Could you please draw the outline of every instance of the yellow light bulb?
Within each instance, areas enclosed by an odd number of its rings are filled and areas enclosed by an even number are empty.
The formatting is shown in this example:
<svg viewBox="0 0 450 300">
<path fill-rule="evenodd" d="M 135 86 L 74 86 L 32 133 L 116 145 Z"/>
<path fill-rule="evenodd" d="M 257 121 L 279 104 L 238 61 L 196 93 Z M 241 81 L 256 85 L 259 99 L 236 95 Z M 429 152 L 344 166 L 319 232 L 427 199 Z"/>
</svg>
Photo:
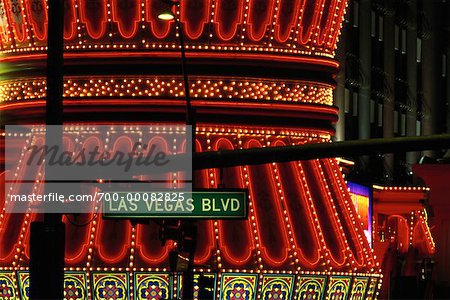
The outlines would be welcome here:
<svg viewBox="0 0 450 300">
<path fill-rule="evenodd" d="M 169 21 L 174 19 L 174 17 L 173 13 L 169 12 L 163 12 L 158 15 L 158 19 L 166 21 Z"/>
</svg>

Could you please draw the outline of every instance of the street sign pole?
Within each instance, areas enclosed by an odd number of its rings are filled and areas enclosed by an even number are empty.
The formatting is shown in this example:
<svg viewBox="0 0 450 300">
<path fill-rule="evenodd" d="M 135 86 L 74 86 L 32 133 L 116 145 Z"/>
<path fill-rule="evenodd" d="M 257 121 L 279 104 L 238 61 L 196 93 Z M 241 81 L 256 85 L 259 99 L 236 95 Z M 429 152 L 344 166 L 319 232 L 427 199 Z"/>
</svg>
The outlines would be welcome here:
<svg viewBox="0 0 450 300">
<path fill-rule="evenodd" d="M 44 222 L 34 222 L 31 224 L 30 241 L 30 299 L 63 299 L 64 273 L 65 237 L 65 226 L 62 220 L 62 215 L 54 213 L 44 213 Z M 48 30 L 47 73 L 46 124 L 47 125 L 46 136 L 46 145 L 62 145 L 63 105 L 63 37 L 64 15 L 64 1 L 60 0 L 48 0 Z M 51 169 L 46 165 L 45 179 L 52 178 Z M 49 128 L 53 125 L 58 125 L 58 127 Z"/>
</svg>

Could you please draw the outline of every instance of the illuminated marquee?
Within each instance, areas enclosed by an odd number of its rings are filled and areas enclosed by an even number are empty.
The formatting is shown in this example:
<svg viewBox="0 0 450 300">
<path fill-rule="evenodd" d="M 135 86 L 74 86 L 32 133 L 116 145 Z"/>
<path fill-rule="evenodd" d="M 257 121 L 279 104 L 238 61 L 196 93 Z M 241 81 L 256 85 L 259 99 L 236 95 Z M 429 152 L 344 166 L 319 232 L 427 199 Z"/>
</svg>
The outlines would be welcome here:
<svg viewBox="0 0 450 300">
<path fill-rule="evenodd" d="M 332 57 L 336 45 L 347 2 L 342 0 L 182 0 L 179 13 L 187 40 L 187 49 L 193 49 L 219 51 L 234 51 L 316 55 Z M 92 1 L 84 0 L 65 0 L 65 10 L 64 34 L 67 50 L 101 50 L 124 49 L 170 50 L 177 47 L 177 41 L 174 32 L 174 22 L 165 22 L 157 19 L 157 11 L 161 5 L 159 0 L 130 0 L 125 2 L 118 0 L 109 1 L 103 0 Z M 47 13 L 45 1 L 41 0 L 13 1 L 5 1 L 0 8 L 2 12 L 0 20 L 0 49 L 4 53 L 44 52 L 47 35 Z M 328 9 L 322 9 L 326 3 Z M 12 6 L 16 7 L 13 14 Z M 209 39 L 209 43 L 204 42 Z"/>
</svg>

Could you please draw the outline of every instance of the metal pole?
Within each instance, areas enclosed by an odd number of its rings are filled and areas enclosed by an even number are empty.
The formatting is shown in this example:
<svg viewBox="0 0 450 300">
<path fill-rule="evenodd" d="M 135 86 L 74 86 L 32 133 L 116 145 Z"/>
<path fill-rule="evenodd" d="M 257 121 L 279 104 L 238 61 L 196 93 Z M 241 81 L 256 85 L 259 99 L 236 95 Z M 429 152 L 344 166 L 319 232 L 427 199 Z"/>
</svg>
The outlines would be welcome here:
<svg viewBox="0 0 450 300">
<path fill-rule="evenodd" d="M 63 299 L 64 268 L 65 236 L 65 225 L 61 220 L 62 214 L 56 214 L 44 213 L 44 222 L 34 222 L 31 224 L 30 245 L 30 299 Z M 63 37 L 64 15 L 64 1 L 58 0 L 48 0 L 48 39 L 47 62 L 47 90 L 46 113 L 46 125 L 63 125 L 63 119 Z M 46 144 L 62 146 L 62 128 L 52 128 L 52 126 L 47 126 L 46 135 Z M 51 168 L 46 165 L 45 180 L 53 179 Z M 46 182 L 45 193 L 49 192 Z"/>
<path fill-rule="evenodd" d="M 406 137 L 383 139 L 384 138 L 375 139 L 348 141 L 343 142 L 310 144 L 295 146 L 271 147 L 246 149 L 240 150 L 229 150 L 194 153 L 193 166 L 195 170 L 211 168 L 220 168 L 238 166 L 263 164 L 275 162 L 285 162 L 314 159 L 322 158 L 343 157 L 352 157 L 366 155 L 374 155 L 386 153 L 396 153 L 436 149 L 450 149 L 450 134 L 444 134 L 442 135 L 437 135 L 417 137 Z"/>
<path fill-rule="evenodd" d="M 196 128 L 195 111 L 191 104 L 190 89 L 189 79 L 188 76 L 187 63 L 185 51 L 185 45 L 182 24 L 176 17 L 175 19 L 178 32 L 180 44 L 180 48 L 182 63 L 181 65 L 183 77 L 186 106 L 186 125 L 192 125 L 192 151 L 195 152 L 195 142 Z"/>
<path fill-rule="evenodd" d="M 191 130 L 192 148 L 191 150 L 193 154 L 196 152 L 196 128 L 195 111 L 192 106 L 191 102 L 190 91 L 190 87 L 186 60 L 185 47 L 184 36 L 183 32 L 182 23 L 175 16 L 176 25 L 178 32 L 180 44 L 180 49 L 182 62 L 181 66 L 182 70 L 184 85 L 185 96 L 186 106 L 186 125 L 191 126 Z M 193 266 L 195 250 L 192 250 L 189 254 L 188 270 L 183 274 L 184 280 L 183 299 L 188 300 L 193 299 L 194 286 L 193 285 Z M 196 227 L 195 222 L 184 221 L 186 226 L 191 226 L 193 231 L 196 231 Z M 192 174 L 192 179 L 191 184 L 194 189 L 195 180 L 194 171 Z M 196 232 L 193 234 L 196 235 Z"/>
<path fill-rule="evenodd" d="M 64 1 L 56 0 L 48 0 L 48 34 L 47 67 L 47 90 L 46 113 L 46 125 L 63 125 L 63 101 L 62 97 L 63 91 L 63 53 L 64 49 L 63 42 L 64 10 Z"/>
</svg>

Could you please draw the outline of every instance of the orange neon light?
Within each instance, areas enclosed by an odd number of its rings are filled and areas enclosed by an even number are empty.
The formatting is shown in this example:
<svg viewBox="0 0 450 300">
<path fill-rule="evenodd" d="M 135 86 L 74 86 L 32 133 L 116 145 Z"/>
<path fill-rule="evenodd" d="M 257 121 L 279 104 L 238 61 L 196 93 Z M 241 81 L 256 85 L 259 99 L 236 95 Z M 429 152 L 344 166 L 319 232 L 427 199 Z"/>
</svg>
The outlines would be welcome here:
<svg viewBox="0 0 450 300">
<path fill-rule="evenodd" d="M 79 0 L 80 16 L 81 21 L 86 27 L 86 29 L 90 37 L 94 39 L 99 39 L 105 35 L 106 31 L 106 24 L 108 20 L 107 18 L 106 1 L 98 0 L 91 1 L 87 0 Z"/>
<path fill-rule="evenodd" d="M 25 17 L 23 13 L 20 1 L 15 0 L 13 1 L 6 1 L 6 10 L 8 18 L 8 21 L 13 30 L 12 30 L 17 42 L 21 43 L 26 41 L 28 37 L 26 35 Z"/>
<path fill-rule="evenodd" d="M 224 41 L 228 41 L 235 37 L 238 27 L 243 21 L 243 16 L 242 12 L 244 7 L 244 0 L 216 0 L 216 9 L 214 19 L 216 26 L 216 32 L 220 39 Z"/>
<path fill-rule="evenodd" d="M 29 2 L 25 5 L 27 13 L 28 18 L 32 26 L 34 35 L 38 40 L 43 41 L 47 39 L 47 25 L 48 19 L 46 5 L 46 1 L 42 0 L 37 1 Z"/>
<path fill-rule="evenodd" d="M 238 241 L 234 241 L 226 238 L 233 235 L 232 231 L 228 233 L 231 227 L 227 225 L 227 221 L 220 220 L 218 223 L 218 229 L 219 245 L 224 259 L 232 264 L 239 266 L 242 266 L 248 263 L 255 248 L 254 239 L 252 236 L 251 225 L 249 220 L 243 221 L 238 224 L 232 225 L 240 228 L 239 232 L 241 237 Z M 215 141 L 213 149 L 217 151 L 218 149 L 229 150 L 235 149 L 233 145 L 227 138 L 220 138 Z M 235 187 L 244 187 L 242 169 L 241 167 L 232 168 L 237 176 L 234 176 L 233 180 L 236 185 Z M 235 242 L 241 243 L 241 249 L 244 251 L 237 251 L 232 247 L 236 247 Z M 216 170 L 214 176 L 216 178 L 215 182 L 220 182 L 218 179 L 218 170 Z"/>
<path fill-rule="evenodd" d="M 75 38 L 77 33 L 77 21 L 75 7 L 75 0 L 64 0 L 69 2 L 66 8 L 64 16 L 64 39 L 67 40 L 71 40 Z"/>
<path fill-rule="evenodd" d="M 249 38 L 253 41 L 258 41 L 262 39 L 266 33 L 267 27 L 271 24 L 271 20 L 273 16 L 274 5 L 273 4 L 274 0 L 251 0 L 249 5 L 250 9 L 248 15 L 248 32 Z"/>
<path fill-rule="evenodd" d="M 125 1 L 115 0 L 111 0 L 112 12 L 112 20 L 117 23 L 119 32 L 121 36 L 128 39 L 134 37 L 138 29 L 138 24 L 140 21 L 140 2 L 133 0 Z"/>
<path fill-rule="evenodd" d="M 307 199 L 302 186 L 302 180 L 298 174 L 298 170 L 296 166 L 296 162 L 282 164 L 278 163 L 276 169 L 279 170 L 276 174 L 280 179 L 283 202 L 288 221 L 286 221 L 292 231 L 292 236 L 295 245 L 295 249 L 299 252 L 298 256 L 300 260 L 300 265 L 310 268 L 317 266 L 320 261 L 320 243 L 318 235 L 314 225 L 314 220 L 310 210 L 304 208 L 308 207 Z M 287 201 L 287 190 L 294 190 L 302 196 L 288 199 Z M 285 142 L 281 140 L 277 140 L 274 144 L 274 146 L 286 146 Z M 294 203 L 295 199 L 303 209 L 300 210 Z M 287 180 L 291 179 L 295 177 L 294 184 L 288 183 Z M 307 234 L 302 234 L 305 227 L 308 229 Z"/>
<path fill-rule="evenodd" d="M 252 166 L 248 166 L 249 193 L 251 197 L 252 206 L 255 208 L 256 229 L 256 233 L 259 238 L 262 258 L 268 263 L 273 266 L 280 266 L 286 263 L 288 257 L 289 241 L 283 225 L 283 218 L 281 205 L 279 201 L 267 201 L 267 199 L 278 199 L 275 190 L 275 184 L 270 169 L 269 165 L 264 165 L 259 168 Z M 261 198 L 260 183 L 251 177 L 257 174 L 266 174 L 267 181 L 264 185 L 269 188 L 270 193 Z M 246 142 L 245 148 L 262 147 L 261 143 L 254 138 Z M 268 234 L 270 230 L 277 230 L 278 236 Z"/>
<path fill-rule="evenodd" d="M 172 26 L 175 22 L 173 20 L 167 21 L 159 20 L 157 11 L 161 9 L 161 7 L 164 3 L 159 0 L 146 0 L 145 13 L 146 22 L 150 23 L 151 32 L 157 39 L 161 39 L 166 38 L 169 34 L 171 30 Z"/>
<path fill-rule="evenodd" d="M 183 23 L 183 27 L 187 37 L 193 40 L 200 38 L 204 31 L 205 25 L 208 24 L 210 11 L 209 10 L 211 4 L 209 0 L 196 1 L 190 0 L 182 0 L 180 6 L 180 18 Z"/>
<path fill-rule="evenodd" d="M 278 12 L 277 19 L 275 27 L 276 29 L 275 34 L 275 38 L 278 42 L 283 43 L 287 41 L 292 34 L 292 31 L 296 24 L 295 21 L 298 19 L 300 3 L 306 0 L 295 0 L 293 1 L 281 0 L 278 8 Z"/>
<path fill-rule="evenodd" d="M 328 37 L 330 33 L 331 28 L 333 28 L 333 22 L 335 19 L 334 13 L 336 10 L 338 4 L 338 0 L 324 0 L 328 2 L 330 8 L 321 12 L 322 15 L 319 30 L 317 42 L 318 45 L 321 46 L 324 44 Z"/>
</svg>

